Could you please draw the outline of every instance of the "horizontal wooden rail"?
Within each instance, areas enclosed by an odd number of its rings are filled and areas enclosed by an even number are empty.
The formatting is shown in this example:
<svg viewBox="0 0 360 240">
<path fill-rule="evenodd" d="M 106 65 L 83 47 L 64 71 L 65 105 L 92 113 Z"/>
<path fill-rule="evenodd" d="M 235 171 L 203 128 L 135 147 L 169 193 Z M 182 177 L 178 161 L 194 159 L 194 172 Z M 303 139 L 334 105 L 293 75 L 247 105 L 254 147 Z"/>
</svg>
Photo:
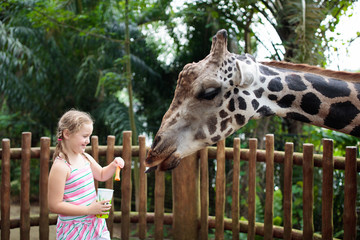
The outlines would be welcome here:
<svg viewBox="0 0 360 240">
<path fill-rule="evenodd" d="M 340 157 L 334 156 L 334 169 L 345 170 L 345 157 Z M 274 151 L 274 162 L 283 164 L 284 163 L 285 153 L 283 152 L 278 151 Z M 303 160 L 303 155 L 302 153 L 294 152 L 293 157 L 293 164 L 297 165 L 302 166 Z M 266 154 L 265 150 L 259 150 L 258 148 L 257 153 L 257 162 L 266 162 Z M 313 155 L 314 159 L 314 166 L 317 167 L 322 167 L 322 155 L 320 154 L 315 154 Z M 233 158 L 233 152 L 232 148 L 227 147 L 229 148 L 225 148 L 225 156 L 226 160 L 232 160 Z M 243 160 L 248 161 L 249 157 L 249 149 L 241 149 L 241 160 Z M 213 159 L 216 158 L 216 147 L 209 147 L 208 152 L 209 159 Z M 360 159 L 358 158 L 356 162 L 357 172 L 360 172 Z"/>
<path fill-rule="evenodd" d="M 345 170 L 345 157 L 334 156 L 334 170 Z M 284 152 L 278 151 L 274 151 L 274 163 L 284 163 L 285 156 Z M 296 165 L 302 166 L 303 158 L 302 153 L 294 152 L 293 159 L 293 163 Z M 11 148 L 10 152 L 11 156 L 11 159 L 21 159 L 21 148 Z M 266 162 L 266 155 L 265 150 L 257 150 L 257 162 Z M 322 154 L 314 154 L 314 167 L 322 167 Z M 40 147 L 31 147 L 31 158 L 40 158 Z M 226 160 L 233 160 L 233 150 L 229 147 L 225 147 L 225 156 Z M 208 153 L 209 159 L 216 159 L 216 147 L 208 147 Z M 248 161 L 249 157 L 249 149 L 241 149 L 241 160 Z M 122 146 L 114 146 L 114 156 L 122 156 Z M 98 146 L 98 152 L 99 156 L 105 156 L 106 152 L 107 146 Z M 132 157 L 139 157 L 139 146 L 132 146 Z M 356 163 L 356 168 L 357 172 L 360 172 L 360 160 L 358 157 Z M 91 153 L 91 147 L 87 147 L 85 152 Z M 55 148 L 51 146 L 50 152 L 51 157 Z M 0 149 L 0 157 L 2 153 L 2 149 Z M 147 146 L 147 150 L 149 149 Z"/>
<path fill-rule="evenodd" d="M 173 214 L 171 213 L 164 213 L 163 222 L 166 225 L 172 225 L 173 221 Z M 20 227 L 20 218 L 12 218 L 9 223 L 10 229 L 15 229 Z M 36 215 L 32 215 L 31 217 L 30 215 L 30 226 L 39 226 L 40 222 L 40 216 Z M 139 213 L 137 212 L 130 212 L 130 222 L 133 223 L 139 223 L 139 218 L 140 220 Z M 155 213 L 146 213 L 145 218 L 147 223 L 155 223 Z M 121 211 L 115 211 L 114 214 L 114 223 L 121 223 L 122 215 Z M 58 214 L 49 214 L 49 225 L 56 225 L 57 219 Z"/>
<path fill-rule="evenodd" d="M 284 228 L 280 226 L 273 226 L 273 236 L 277 238 L 284 238 Z M 164 213 L 163 220 L 163 225 L 173 225 L 173 213 Z M 303 232 L 300 230 L 292 229 L 292 240 L 303 240 Z M 255 227 L 256 234 L 260 236 L 264 236 L 264 224 L 256 222 Z M 20 228 L 20 218 L 10 219 L 10 229 Z M 139 223 L 139 212 L 130 212 L 130 223 Z M 40 220 L 40 216 L 30 216 L 30 226 L 39 226 Z M 248 221 L 239 221 L 240 227 L 240 232 L 247 233 L 248 229 Z M 224 230 L 232 230 L 232 219 L 224 218 Z M 121 211 L 114 211 L 114 223 L 121 223 L 122 215 Z M 146 213 L 146 222 L 154 224 L 155 222 L 155 213 Z M 216 220 L 214 216 L 208 216 L 208 227 L 215 230 L 215 222 Z M 49 214 L 49 225 L 56 225 L 57 218 L 57 214 Z M 313 237 L 314 240 L 321 240 L 323 236 L 315 233 Z M 333 238 L 333 240 L 340 240 L 337 238 Z M 200 230 L 200 222 L 198 227 Z"/>
<path fill-rule="evenodd" d="M 273 237 L 278 238 L 284 238 L 284 229 L 283 227 L 274 225 L 273 228 Z M 303 233 L 301 230 L 293 229 L 292 230 L 292 240 L 303 240 Z M 256 235 L 263 236 L 264 236 L 264 225 L 265 224 L 256 222 L 255 227 L 255 231 Z M 239 221 L 240 223 L 240 232 L 244 233 L 248 233 L 248 230 L 249 226 L 248 221 Z M 232 230 L 232 220 L 228 218 L 224 218 L 224 230 Z M 216 221 L 215 217 L 211 216 L 208 217 L 209 228 L 215 228 L 215 221 Z M 316 234 L 313 235 L 313 240 L 322 240 L 322 236 L 319 234 L 314 233 Z M 334 238 L 331 240 L 339 240 L 338 238 Z"/>
</svg>

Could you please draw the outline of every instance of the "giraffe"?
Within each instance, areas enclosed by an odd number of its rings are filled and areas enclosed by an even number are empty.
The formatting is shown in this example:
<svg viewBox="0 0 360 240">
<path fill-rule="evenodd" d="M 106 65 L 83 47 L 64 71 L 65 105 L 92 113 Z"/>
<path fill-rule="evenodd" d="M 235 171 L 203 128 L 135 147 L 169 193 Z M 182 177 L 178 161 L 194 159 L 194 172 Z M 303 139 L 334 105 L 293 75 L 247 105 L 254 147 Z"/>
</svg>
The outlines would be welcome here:
<svg viewBox="0 0 360 240">
<path fill-rule="evenodd" d="M 180 73 L 178 79 L 173 100 L 168 110 L 163 117 L 161 125 L 155 137 L 145 162 L 149 172 L 157 168 L 162 171 L 174 169 L 179 164 L 181 159 L 205 147 L 225 138 L 244 125 L 250 120 L 275 115 L 335 130 L 358 137 L 360 137 L 360 73 L 354 73 L 326 70 L 317 67 L 301 64 L 294 64 L 283 62 L 257 62 L 253 56 L 248 54 L 238 55 L 227 51 L 227 30 L 221 30 L 213 37 L 210 53 L 207 57 L 196 63 L 187 64 Z"/>
</svg>

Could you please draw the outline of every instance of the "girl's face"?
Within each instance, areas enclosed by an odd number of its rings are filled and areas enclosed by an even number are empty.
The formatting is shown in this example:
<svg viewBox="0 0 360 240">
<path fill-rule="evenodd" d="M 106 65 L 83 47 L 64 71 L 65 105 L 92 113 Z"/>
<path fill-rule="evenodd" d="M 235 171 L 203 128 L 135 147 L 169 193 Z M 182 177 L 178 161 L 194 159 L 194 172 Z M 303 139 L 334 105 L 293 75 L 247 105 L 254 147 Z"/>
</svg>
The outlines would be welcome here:
<svg viewBox="0 0 360 240">
<path fill-rule="evenodd" d="M 86 146 L 90 143 L 90 137 L 92 133 L 93 129 L 93 125 L 90 123 L 86 124 L 83 124 L 79 130 L 79 131 L 76 132 L 69 135 L 69 139 L 68 137 L 70 147 L 74 153 L 81 153 L 85 152 L 85 151 Z"/>
</svg>

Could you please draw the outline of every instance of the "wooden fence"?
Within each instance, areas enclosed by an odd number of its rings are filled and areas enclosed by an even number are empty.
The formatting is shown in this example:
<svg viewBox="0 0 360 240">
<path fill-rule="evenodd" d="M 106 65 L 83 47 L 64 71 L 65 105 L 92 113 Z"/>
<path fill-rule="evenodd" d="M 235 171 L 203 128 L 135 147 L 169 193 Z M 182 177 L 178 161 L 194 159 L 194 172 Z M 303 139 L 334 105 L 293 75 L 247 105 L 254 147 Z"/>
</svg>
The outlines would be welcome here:
<svg viewBox="0 0 360 240">
<path fill-rule="evenodd" d="M 109 230 L 113 231 L 113 223 L 121 222 L 121 239 L 130 239 L 130 223 L 138 223 L 138 235 L 140 239 L 147 239 L 147 223 L 155 223 L 154 239 L 163 239 L 164 224 L 172 225 L 173 239 L 208 239 L 208 228 L 215 228 L 215 239 L 224 239 L 224 230 L 232 230 L 232 239 L 239 239 L 239 232 L 247 233 L 248 239 L 255 239 L 255 235 L 264 236 L 264 239 L 280 238 L 285 239 L 333 239 L 333 169 L 345 169 L 345 187 L 343 221 L 344 239 L 356 239 L 356 229 L 357 225 L 356 214 L 357 175 L 360 170 L 360 161 L 356 159 L 356 147 L 347 147 L 345 157 L 333 157 L 333 140 L 323 139 L 323 155 L 314 154 L 314 146 L 310 144 L 303 144 L 303 153 L 293 153 L 293 143 L 286 143 L 284 152 L 274 151 L 274 138 L 271 134 L 266 136 L 266 150 L 257 150 L 257 139 L 249 139 L 249 149 L 240 149 L 240 139 L 234 139 L 233 148 L 225 148 L 225 142 L 221 141 L 214 147 L 209 147 L 182 160 L 181 164 L 172 171 L 173 205 L 173 213 L 164 213 L 164 205 L 165 187 L 164 172 L 155 171 L 155 208 L 154 213 L 147 212 L 147 177 L 144 173 L 145 168 L 143 164 L 146 156 L 145 137 L 139 136 L 139 146 L 131 146 L 131 131 L 123 132 L 123 146 L 115 146 L 115 136 L 108 136 L 106 146 L 98 146 L 98 137 L 92 136 L 91 146 L 86 149 L 98 162 L 100 156 L 105 156 L 108 163 L 116 156 L 122 156 L 126 163 L 125 167 L 122 171 L 121 190 L 121 212 L 112 211 L 107 222 Z M 49 225 L 55 225 L 57 216 L 48 212 L 47 186 L 49 167 L 49 160 L 54 148 L 50 146 L 50 138 L 41 137 L 40 147 L 31 147 L 31 133 L 25 132 L 22 136 L 22 148 L 10 148 L 10 139 L 3 139 L 0 152 L 2 176 L 1 180 L 1 239 L 10 239 L 10 228 L 20 228 L 20 239 L 25 240 L 30 238 L 30 226 L 39 226 L 39 239 L 49 239 Z M 303 230 L 292 229 L 292 176 L 293 164 L 303 166 Z M 20 217 L 10 219 L 10 164 L 13 159 L 21 159 L 21 176 Z M 274 163 L 284 164 L 283 226 L 273 226 L 274 176 Z M 263 223 L 255 222 L 256 162 L 266 162 L 266 203 Z M 40 177 L 40 215 L 35 217 L 30 217 L 30 158 L 39 159 Z M 314 167 L 323 168 L 322 193 L 322 235 L 314 233 L 313 214 L 314 192 Z M 249 163 L 248 182 L 248 221 L 240 221 L 239 199 L 240 159 Z M 139 157 L 140 162 L 139 211 L 134 213 L 131 208 L 131 194 L 132 190 L 131 175 L 132 157 Z M 231 219 L 224 217 L 225 199 L 225 161 L 233 161 L 233 167 Z M 209 158 L 217 160 L 216 181 L 216 195 L 215 216 L 209 216 L 209 186 L 208 163 Z M 106 188 L 113 188 L 113 180 L 106 181 Z"/>
</svg>

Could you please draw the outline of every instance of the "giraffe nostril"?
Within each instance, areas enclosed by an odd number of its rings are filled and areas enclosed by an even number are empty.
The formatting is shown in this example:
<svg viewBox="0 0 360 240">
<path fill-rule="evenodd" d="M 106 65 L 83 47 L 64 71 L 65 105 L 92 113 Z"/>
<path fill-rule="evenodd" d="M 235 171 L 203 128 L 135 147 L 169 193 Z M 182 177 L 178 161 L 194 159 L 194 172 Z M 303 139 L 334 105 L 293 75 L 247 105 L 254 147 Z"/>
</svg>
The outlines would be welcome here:
<svg viewBox="0 0 360 240">
<path fill-rule="evenodd" d="M 159 142 L 161 141 L 161 137 L 160 136 L 156 136 L 153 143 L 151 148 L 154 149 Z"/>
</svg>

